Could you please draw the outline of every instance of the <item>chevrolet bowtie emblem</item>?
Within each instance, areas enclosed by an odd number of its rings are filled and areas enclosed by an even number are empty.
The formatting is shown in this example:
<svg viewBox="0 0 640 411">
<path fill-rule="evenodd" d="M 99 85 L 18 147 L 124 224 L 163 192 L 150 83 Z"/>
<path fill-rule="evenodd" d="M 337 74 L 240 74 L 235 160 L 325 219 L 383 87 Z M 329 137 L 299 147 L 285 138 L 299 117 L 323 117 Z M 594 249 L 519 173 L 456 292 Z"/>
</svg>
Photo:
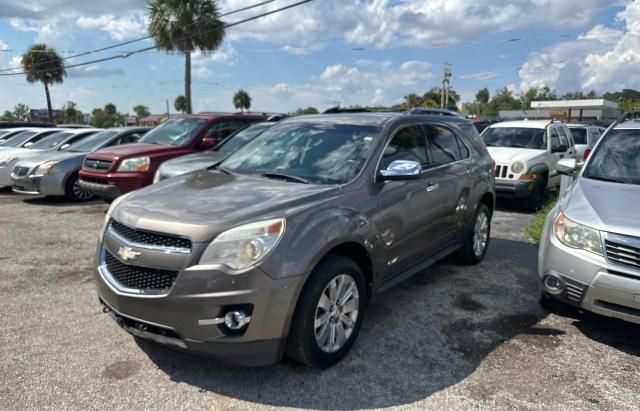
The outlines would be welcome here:
<svg viewBox="0 0 640 411">
<path fill-rule="evenodd" d="M 135 251 L 131 248 L 127 247 L 120 247 L 117 253 L 120 258 L 125 262 L 132 260 L 136 260 L 141 254 L 140 252 Z"/>
</svg>

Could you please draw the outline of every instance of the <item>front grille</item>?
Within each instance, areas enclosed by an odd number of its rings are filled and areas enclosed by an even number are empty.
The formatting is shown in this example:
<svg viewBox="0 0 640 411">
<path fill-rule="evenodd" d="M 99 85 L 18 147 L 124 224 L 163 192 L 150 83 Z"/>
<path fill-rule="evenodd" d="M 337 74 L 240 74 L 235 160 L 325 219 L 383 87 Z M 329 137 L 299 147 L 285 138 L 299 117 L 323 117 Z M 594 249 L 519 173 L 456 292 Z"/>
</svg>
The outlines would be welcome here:
<svg viewBox="0 0 640 411">
<path fill-rule="evenodd" d="M 177 271 L 162 270 L 128 265 L 123 263 L 110 253 L 109 251 L 105 250 L 105 258 L 106 268 L 114 279 L 121 285 L 127 288 L 139 290 L 168 291 L 173 285 L 178 275 Z"/>
<path fill-rule="evenodd" d="M 506 165 L 497 165 L 496 168 L 496 178 L 507 178 L 508 171 L 509 167 Z"/>
<path fill-rule="evenodd" d="M 108 170 L 111 167 L 112 161 L 103 160 L 87 159 L 86 159 L 83 166 L 86 169 L 104 171 Z"/>
<path fill-rule="evenodd" d="M 133 243 L 161 247 L 178 248 L 191 250 L 192 245 L 190 240 L 176 236 L 135 229 L 122 224 L 115 220 L 111 220 L 110 226 L 114 232 L 123 237 L 127 240 Z"/>
<path fill-rule="evenodd" d="M 608 260 L 614 263 L 633 268 L 640 269 L 640 248 L 635 247 L 627 244 L 624 244 L 608 240 L 605 240 L 606 255 Z"/>
<path fill-rule="evenodd" d="M 16 166 L 13 171 L 14 176 L 23 177 L 27 175 L 29 171 L 29 168 Z"/>
</svg>

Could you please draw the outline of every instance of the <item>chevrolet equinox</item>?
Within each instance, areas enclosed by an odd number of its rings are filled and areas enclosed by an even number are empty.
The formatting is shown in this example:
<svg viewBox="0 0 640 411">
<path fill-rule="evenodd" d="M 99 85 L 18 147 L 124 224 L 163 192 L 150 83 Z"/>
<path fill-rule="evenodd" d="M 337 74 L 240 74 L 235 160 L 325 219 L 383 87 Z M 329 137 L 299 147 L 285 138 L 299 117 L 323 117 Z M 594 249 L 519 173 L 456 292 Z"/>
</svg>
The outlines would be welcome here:
<svg viewBox="0 0 640 411">
<path fill-rule="evenodd" d="M 467 134 L 446 117 L 384 113 L 336 114 L 290 118 L 264 132 L 218 165 L 161 182 L 117 198 L 108 210 L 97 250 L 97 292 L 104 309 L 119 325 L 134 335 L 179 349 L 242 365 L 263 365 L 277 362 L 285 354 L 299 362 L 324 369 L 338 362 L 351 349 L 364 319 L 368 299 L 402 281 L 455 251 L 460 262 L 477 265 L 485 256 L 490 236 L 490 225 L 494 204 L 494 164 L 480 138 Z"/>
</svg>

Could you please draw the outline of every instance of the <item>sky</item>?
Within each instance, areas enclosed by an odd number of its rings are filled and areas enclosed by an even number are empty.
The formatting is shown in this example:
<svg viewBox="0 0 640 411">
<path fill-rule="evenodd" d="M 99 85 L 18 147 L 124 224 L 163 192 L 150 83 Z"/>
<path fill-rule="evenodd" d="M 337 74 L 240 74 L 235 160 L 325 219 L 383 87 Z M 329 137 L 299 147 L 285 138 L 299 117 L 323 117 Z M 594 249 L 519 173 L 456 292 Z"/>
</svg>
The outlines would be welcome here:
<svg viewBox="0 0 640 411">
<path fill-rule="evenodd" d="M 320 109 L 333 105 L 390 105 L 401 102 L 407 93 L 421 93 L 440 85 L 445 64 L 451 64 L 453 75 L 451 83 L 465 101 L 473 101 L 476 92 L 485 86 L 492 92 L 506 86 L 518 93 L 531 87 L 547 86 L 561 93 L 580 90 L 601 92 L 640 87 L 640 0 L 316 0 L 301 6 L 228 29 L 222 46 L 214 53 L 196 53 L 193 57 L 193 111 L 233 111 L 232 96 L 239 89 L 247 90 L 253 99 L 252 111 L 287 112 L 311 105 Z M 146 0 L 0 0 L 0 70 L 19 66 L 21 54 L 37 41 L 56 49 L 63 57 L 146 36 Z M 51 87 L 53 106 L 58 109 L 67 101 L 75 101 L 84 113 L 111 102 L 124 114 L 138 104 L 147 105 L 153 113 L 165 112 L 168 99 L 173 110 L 173 99 L 184 92 L 184 56 L 155 50 L 129 57 L 67 70 L 64 84 Z M 47 107 L 42 84 L 28 84 L 23 76 L 0 76 L 0 112 L 11 109 L 17 103 L 24 103 L 35 109 Z M 87 56 L 66 60 L 67 64 L 114 56 L 153 45 L 150 39 Z M 297 0 L 277 0 L 270 4 L 222 18 L 229 23 L 290 4 Z M 219 9 L 224 13 L 254 4 L 259 0 L 219 0 Z"/>
</svg>

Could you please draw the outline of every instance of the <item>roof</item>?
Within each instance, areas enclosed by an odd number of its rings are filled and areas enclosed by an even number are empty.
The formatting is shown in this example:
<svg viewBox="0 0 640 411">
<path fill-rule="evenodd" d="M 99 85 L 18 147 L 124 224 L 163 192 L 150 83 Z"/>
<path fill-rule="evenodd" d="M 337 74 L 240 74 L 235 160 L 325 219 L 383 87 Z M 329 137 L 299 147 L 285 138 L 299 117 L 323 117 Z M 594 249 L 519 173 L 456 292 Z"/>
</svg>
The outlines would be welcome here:
<svg viewBox="0 0 640 411">
<path fill-rule="evenodd" d="M 347 113 L 325 114 L 317 114 L 296 116 L 283 120 L 283 122 L 300 122 L 329 123 L 341 123 L 348 124 L 371 125 L 378 126 L 383 124 L 392 119 L 406 116 L 399 113 L 383 112 L 361 112 L 357 113 Z"/>
<path fill-rule="evenodd" d="M 553 109 L 585 109 L 604 108 L 606 107 L 614 109 L 618 109 L 618 104 L 604 99 L 586 99 L 582 100 L 569 100 L 547 101 L 532 101 L 530 107 L 536 109 L 544 109 L 548 108 Z"/>
<path fill-rule="evenodd" d="M 551 120 L 524 120 L 520 121 L 509 121 L 496 123 L 489 126 L 492 128 L 504 128 L 508 127 L 515 128 L 533 128 L 544 129 L 551 124 Z"/>
<path fill-rule="evenodd" d="M 100 131 L 104 131 L 104 129 L 96 128 L 88 128 L 70 129 L 58 128 L 57 131 L 73 134 L 79 134 L 88 132 L 92 131 L 96 132 Z"/>
<path fill-rule="evenodd" d="M 636 119 L 632 120 L 628 120 L 618 124 L 615 127 L 615 129 L 640 129 L 640 120 Z"/>
</svg>

